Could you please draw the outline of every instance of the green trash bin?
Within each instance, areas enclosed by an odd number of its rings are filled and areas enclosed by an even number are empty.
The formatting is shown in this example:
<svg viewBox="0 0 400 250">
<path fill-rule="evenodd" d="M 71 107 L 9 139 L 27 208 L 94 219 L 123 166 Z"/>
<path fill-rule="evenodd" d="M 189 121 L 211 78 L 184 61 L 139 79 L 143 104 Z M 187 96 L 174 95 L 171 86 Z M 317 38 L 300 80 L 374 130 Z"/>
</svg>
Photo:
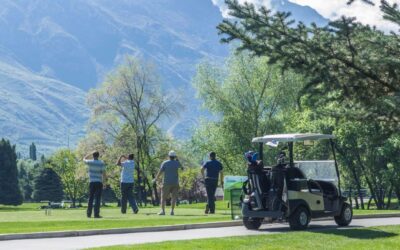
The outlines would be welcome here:
<svg viewBox="0 0 400 250">
<path fill-rule="evenodd" d="M 231 198 L 231 189 L 242 189 L 243 184 L 247 179 L 249 177 L 245 176 L 225 176 L 224 179 L 224 200 L 230 202 Z"/>
<path fill-rule="evenodd" d="M 237 220 L 242 218 L 242 214 L 241 210 L 242 200 L 243 191 L 242 188 L 238 189 L 239 188 L 231 188 L 229 194 L 230 192 L 230 200 L 231 216 L 232 220 Z"/>
</svg>

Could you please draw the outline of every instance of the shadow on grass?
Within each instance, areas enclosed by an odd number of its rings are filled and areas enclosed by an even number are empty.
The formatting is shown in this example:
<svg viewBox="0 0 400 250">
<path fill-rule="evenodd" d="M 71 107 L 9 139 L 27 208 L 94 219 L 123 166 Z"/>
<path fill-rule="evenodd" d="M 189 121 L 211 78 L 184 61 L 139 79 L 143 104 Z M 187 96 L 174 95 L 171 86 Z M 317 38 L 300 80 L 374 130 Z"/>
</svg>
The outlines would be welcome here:
<svg viewBox="0 0 400 250">
<path fill-rule="evenodd" d="M 313 233 L 332 235 L 334 235 L 355 239 L 373 239 L 386 238 L 391 237 L 398 236 L 398 234 L 384 231 L 383 230 L 364 228 L 350 229 L 346 228 L 340 228 L 332 230 L 327 230 L 309 231 Z"/>
</svg>

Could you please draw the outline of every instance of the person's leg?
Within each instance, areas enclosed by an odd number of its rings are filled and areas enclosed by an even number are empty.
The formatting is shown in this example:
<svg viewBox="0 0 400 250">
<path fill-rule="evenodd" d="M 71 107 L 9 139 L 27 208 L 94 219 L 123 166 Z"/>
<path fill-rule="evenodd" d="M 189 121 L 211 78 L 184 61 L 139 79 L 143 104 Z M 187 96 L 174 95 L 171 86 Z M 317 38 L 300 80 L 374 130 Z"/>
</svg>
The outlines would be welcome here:
<svg viewBox="0 0 400 250">
<path fill-rule="evenodd" d="M 95 187 L 94 183 L 89 183 L 89 196 L 87 210 L 87 217 L 91 217 L 92 213 L 93 205 L 94 196 L 95 192 Z"/>
<path fill-rule="evenodd" d="M 175 185 L 171 188 L 170 192 L 171 190 L 171 215 L 174 215 L 174 210 L 176 203 L 178 193 L 179 189 L 179 185 Z"/>
<path fill-rule="evenodd" d="M 211 201 L 213 198 L 212 190 L 211 185 L 211 181 L 208 177 L 206 180 L 205 178 L 205 185 L 207 196 L 207 200 L 206 211 L 204 212 L 208 213 L 210 212 L 211 206 Z"/>
<path fill-rule="evenodd" d="M 121 213 L 125 214 L 126 213 L 127 205 L 127 187 L 126 183 L 121 183 L 120 188 L 121 186 Z"/>
<path fill-rule="evenodd" d="M 215 213 L 215 199 L 216 201 L 215 195 L 217 187 L 218 181 L 219 180 L 212 180 L 210 187 L 210 191 L 211 195 L 210 200 L 211 201 L 209 206 L 210 212 L 211 214 Z"/>
<path fill-rule="evenodd" d="M 161 212 L 158 214 L 162 215 L 165 215 L 166 197 L 167 195 L 167 187 L 168 186 L 164 185 L 163 186 L 161 189 Z"/>
<path fill-rule="evenodd" d="M 101 199 L 103 184 L 101 183 L 96 183 L 95 201 L 94 212 L 94 216 L 96 217 L 100 217 L 100 209 Z"/>
<path fill-rule="evenodd" d="M 138 212 L 138 208 L 135 200 L 133 196 L 133 183 L 128 183 L 130 184 L 125 184 L 127 185 L 126 192 L 126 196 L 132 209 L 135 214 Z"/>
</svg>

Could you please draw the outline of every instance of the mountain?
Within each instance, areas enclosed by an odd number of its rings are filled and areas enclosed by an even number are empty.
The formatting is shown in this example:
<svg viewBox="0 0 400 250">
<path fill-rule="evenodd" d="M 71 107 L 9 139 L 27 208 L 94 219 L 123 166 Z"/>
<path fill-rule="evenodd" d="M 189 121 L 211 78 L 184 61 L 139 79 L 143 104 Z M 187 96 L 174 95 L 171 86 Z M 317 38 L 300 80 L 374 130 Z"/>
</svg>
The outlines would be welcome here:
<svg viewBox="0 0 400 250">
<path fill-rule="evenodd" d="M 321 16 L 317 11 L 312 8 L 308 6 L 303 6 L 293 3 L 289 0 L 273 0 L 271 3 L 273 9 L 279 11 L 285 12 L 289 12 L 292 13 L 291 18 L 297 21 L 300 21 L 307 25 L 310 25 L 311 23 L 315 23 L 320 26 L 324 26 L 328 24 L 329 20 Z"/>
<path fill-rule="evenodd" d="M 88 110 L 83 104 L 85 101 L 85 92 L 80 89 L 53 79 L 36 75 L 23 66 L 11 60 L 4 60 L 0 61 L 0 126 L 1 128 L 0 137 L 5 137 L 9 139 L 13 142 L 18 142 L 18 151 L 28 152 L 27 145 L 34 141 L 38 145 L 40 145 L 40 152 L 43 153 L 51 151 L 55 148 L 68 146 L 69 140 L 74 143 L 78 138 L 83 136 L 83 129 L 88 116 Z"/>
<path fill-rule="evenodd" d="M 72 147 L 85 132 L 85 123 L 88 118 L 88 112 L 85 106 L 85 95 L 87 91 L 101 83 L 107 73 L 122 61 L 124 55 L 129 54 L 142 57 L 152 61 L 157 65 L 165 90 L 169 91 L 184 90 L 186 108 L 180 118 L 171 124 L 167 122 L 162 126 L 176 136 L 187 136 L 187 128 L 194 124 L 201 113 L 190 82 L 195 72 L 196 64 L 203 59 L 222 62 L 229 52 L 228 46 L 221 45 L 215 28 L 222 19 L 219 9 L 209 0 L 33 0 L 1 0 L 0 7 L 0 137 L 9 138 L 23 148 L 34 140 L 40 153 L 50 152 L 56 148 L 67 144 L 68 138 Z M 286 0 L 280 1 L 275 0 L 275 9 L 289 9 L 294 16 L 308 20 L 322 18 L 310 8 L 293 4 Z"/>
</svg>

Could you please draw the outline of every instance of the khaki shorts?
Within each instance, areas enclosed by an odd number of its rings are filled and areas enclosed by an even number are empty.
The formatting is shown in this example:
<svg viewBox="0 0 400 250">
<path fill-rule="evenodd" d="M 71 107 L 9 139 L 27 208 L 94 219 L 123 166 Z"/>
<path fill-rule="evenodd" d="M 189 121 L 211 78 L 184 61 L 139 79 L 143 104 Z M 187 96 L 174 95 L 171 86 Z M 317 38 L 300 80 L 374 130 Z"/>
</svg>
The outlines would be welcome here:
<svg viewBox="0 0 400 250">
<path fill-rule="evenodd" d="M 177 197 L 179 189 L 179 185 L 173 184 L 164 184 L 162 188 L 162 198 L 165 199 L 169 198 L 171 194 L 171 198 L 174 199 Z"/>
</svg>

